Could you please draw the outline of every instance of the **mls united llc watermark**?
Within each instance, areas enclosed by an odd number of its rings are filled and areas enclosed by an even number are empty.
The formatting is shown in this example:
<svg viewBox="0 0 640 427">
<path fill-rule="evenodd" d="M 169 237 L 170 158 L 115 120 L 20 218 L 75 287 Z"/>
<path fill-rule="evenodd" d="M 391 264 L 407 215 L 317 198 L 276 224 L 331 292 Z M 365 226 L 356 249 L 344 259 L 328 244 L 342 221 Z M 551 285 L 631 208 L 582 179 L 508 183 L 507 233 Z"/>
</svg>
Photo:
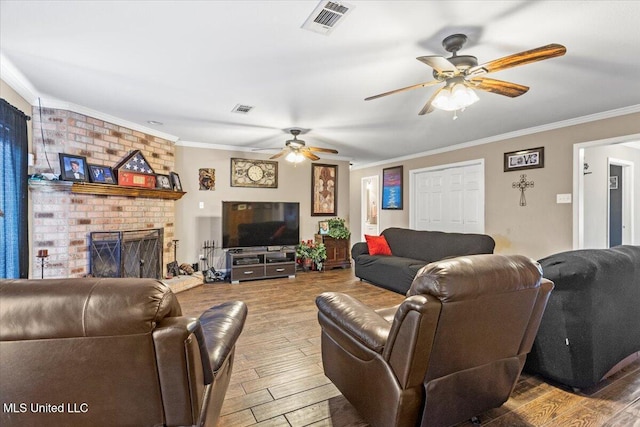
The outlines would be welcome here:
<svg viewBox="0 0 640 427">
<path fill-rule="evenodd" d="M 87 413 L 89 410 L 89 406 L 87 402 L 77 403 L 72 403 L 66 402 L 53 404 L 51 403 L 39 403 L 31 402 L 33 403 L 19 402 L 12 402 L 3 404 L 2 408 L 4 413 L 12 413 L 16 414 L 25 413 L 56 413 L 79 414 Z"/>
</svg>

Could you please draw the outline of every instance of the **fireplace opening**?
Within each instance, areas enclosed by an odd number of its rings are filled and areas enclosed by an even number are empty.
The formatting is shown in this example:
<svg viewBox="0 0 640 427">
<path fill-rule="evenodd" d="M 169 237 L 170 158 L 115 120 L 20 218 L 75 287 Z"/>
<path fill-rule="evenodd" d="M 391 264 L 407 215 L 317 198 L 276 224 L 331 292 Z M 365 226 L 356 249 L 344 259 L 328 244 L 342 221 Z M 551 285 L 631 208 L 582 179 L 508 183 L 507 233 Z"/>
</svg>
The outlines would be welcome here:
<svg viewBox="0 0 640 427">
<path fill-rule="evenodd" d="M 133 277 L 162 279 L 163 253 L 163 229 L 153 229 L 99 232 L 91 232 L 89 242 L 90 264 L 90 274 L 95 277 Z"/>
</svg>

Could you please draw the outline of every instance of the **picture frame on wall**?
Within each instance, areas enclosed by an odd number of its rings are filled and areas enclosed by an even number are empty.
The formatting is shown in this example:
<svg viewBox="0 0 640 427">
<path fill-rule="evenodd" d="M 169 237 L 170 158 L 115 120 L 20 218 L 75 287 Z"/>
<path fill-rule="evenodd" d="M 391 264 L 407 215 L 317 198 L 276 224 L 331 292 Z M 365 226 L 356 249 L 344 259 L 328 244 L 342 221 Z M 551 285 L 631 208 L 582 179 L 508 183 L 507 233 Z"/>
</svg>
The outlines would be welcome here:
<svg viewBox="0 0 640 427">
<path fill-rule="evenodd" d="M 89 175 L 86 157 L 82 156 L 67 154 L 63 153 L 59 153 L 59 158 L 61 170 L 61 179 L 68 181 L 85 182 L 89 180 Z"/>
<path fill-rule="evenodd" d="M 278 161 L 237 158 L 231 158 L 231 187 L 238 187 L 267 188 L 278 188 Z"/>
<path fill-rule="evenodd" d="M 323 164 L 312 164 L 311 173 L 311 216 L 337 216 L 337 174 L 338 170 L 337 165 Z"/>
<path fill-rule="evenodd" d="M 116 180 L 112 168 L 107 166 L 88 164 L 89 174 L 90 182 L 94 183 L 111 184 L 116 184 Z"/>
<path fill-rule="evenodd" d="M 544 146 L 535 148 L 504 153 L 504 172 L 540 168 L 544 168 Z"/>
<path fill-rule="evenodd" d="M 389 210 L 403 210 L 403 166 L 395 166 L 397 167 L 383 168 L 382 189 L 382 209 Z"/>
</svg>

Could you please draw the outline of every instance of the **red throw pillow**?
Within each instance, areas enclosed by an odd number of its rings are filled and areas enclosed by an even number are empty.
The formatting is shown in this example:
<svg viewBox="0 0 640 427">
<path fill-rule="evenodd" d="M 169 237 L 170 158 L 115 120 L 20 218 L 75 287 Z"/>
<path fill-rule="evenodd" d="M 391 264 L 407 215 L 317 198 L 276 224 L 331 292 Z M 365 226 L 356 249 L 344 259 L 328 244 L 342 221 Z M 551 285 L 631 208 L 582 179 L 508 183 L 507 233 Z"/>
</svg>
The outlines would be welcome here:
<svg viewBox="0 0 640 427">
<path fill-rule="evenodd" d="M 388 255 L 388 256 L 392 255 L 391 250 L 385 237 L 382 235 L 379 236 L 365 235 L 365 238 L 368 246 L 369 254 L 372 255 Z"/>
</svg>

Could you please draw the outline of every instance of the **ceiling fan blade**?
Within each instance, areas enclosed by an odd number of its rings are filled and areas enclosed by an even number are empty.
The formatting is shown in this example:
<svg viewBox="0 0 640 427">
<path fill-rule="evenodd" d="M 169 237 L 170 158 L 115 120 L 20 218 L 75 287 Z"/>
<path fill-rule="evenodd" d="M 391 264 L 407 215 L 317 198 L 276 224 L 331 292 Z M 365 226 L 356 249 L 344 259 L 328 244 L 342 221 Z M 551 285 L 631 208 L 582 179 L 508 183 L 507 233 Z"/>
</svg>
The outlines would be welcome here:
<svg viewBox="0 0 640 427">
<path fill-rule="evenodd" d="M 290 151 L 288 148 L 285 148 L 278 153 L 270 157 L 270 159 L 275 159 L 280 157 L 286 154 Z"/>
<path fill-rule="evenodd" d="M 428 65 L 441 74 L 446 74 L 451 76 L 451 77 L 459 74 L 459 71 L 457 67 L 447 59 L 441 56 L 423 56 L 415 58 L 418 60 Z"/>
<path fill-rule="evenodd" d="M 475 78 L 468 81 L 468 86 L 474 88 L 501 95 L 507 96 L 513 98 L 522 95 L 528 91 L 530 87 L 510 82 L 487 78 Z"/>
<path fill-rule="evenodd" d="M 317 156 L 312 153 L 308 150 L 306 149 L 300 150 L 300 152 L 304 157 L 305 157 L 313 161 L 318 160 L 321 158 Z"/>
<path fill-rule="evenodd" d="M 334 149 L 330 149 L 317 147 L 307 147 L 308 150 L 312 152 L 321 152 L 325 153 L 338 154 L 338 151 Z"/>
<path fill-rule="evenodd" d="M 427 82 L 421 83 L 406 87 L 394 90 L 376 95 L 366 98 L 365 97 L 365 101 L 376 99 L 385 96 L 405 91 L 418 88 L 431 86 L 442 82 L 438 80 L 435 80 Z"/>
<path fill-rule="evenodd" d="M 433 101 L 439 93 L 441 91 L 445 88 L 443 87 L 434 92 L 422 109 L 418 114 L 419 115 L 424 115 L 430 113 L 434 110 L 434 108 L 432 104 Z"/>
<path fill-rule="evenodd" d="M 511 55 L 485 63 L 469 69 L 466 74 L 472 76 L 477 74 L 494 72 L 517 66 L 519 66 L 564 55 L 567 48 L 559 44 L 550 44 L 548 45 Z"/>
</svg>

